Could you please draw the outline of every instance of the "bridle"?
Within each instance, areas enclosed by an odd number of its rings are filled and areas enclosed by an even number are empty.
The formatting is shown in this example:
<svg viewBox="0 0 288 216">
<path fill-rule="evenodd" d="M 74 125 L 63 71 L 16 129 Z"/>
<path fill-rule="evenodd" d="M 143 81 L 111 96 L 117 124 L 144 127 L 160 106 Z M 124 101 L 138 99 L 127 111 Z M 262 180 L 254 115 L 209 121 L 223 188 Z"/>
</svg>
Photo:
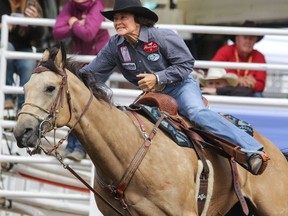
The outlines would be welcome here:
<svg viewBox="0 0 288 216">
<path fill-rule="evenodd" d="M 32 116 L 40 122 L 38 130 L 39 132 L 38 141 L 36 147 L 31 151 L 27 146 L 27 153 L 31 155 L 35 154 L 39 148 L 46 154 L 50 156 L 53 151 L 55 151 L 55 155 L 58 160 L 63 166 L 66 170 L 67 169 L 85 185 L 91 191 L 103 201 L 108 205 L 117 213 L 120 215 L 124 215 L 109 202 L 90 185 L 79 175 L 67 164 L 64 163 L 62 157 L 57 150 L 60 145 L 66 140 L 68 136 L 83 116 L 88 109 L 92 101 L 94 95 L 90 88 L 90 97 L 85 107 L 80 115 L 65 137 L 63 138 L 56 144 L 55 137 L 55 133 L 57 128 L 56 125 L 57 114 L 63 106 L 65 93 L 67 99 L 70 115 L 69 119 L 66 124 L 66 125 L 71 121 L 73 109 L 71 101 L 71 96 L 68 88 L 67 75 L 65 68 L 62 70 L 57 73 L 62 76 L 62 81 L 59 90 L 55 99 L 51 106 L 50 111 L 45 110 L 38 105 L 31 103 L 25 103 L 21 106 L 30 106 L 35 107 L 47 114 L 47 118 L 43 118 L 33 113 L 25 111 L 20 111 L 18 114 L 19 117 L 22 114 L 27 114 Z M 52 149 L 48 151 L 41 146 L 41 138 L 45 138 L 49 142 L 46 138 L 45 135 L 48 131 L 43 130 L 45 124 L 48 124 L 53 127 L 54 131 L 54 145 Z M 43 66 L 38 66 L 32 73 L 32 74 L 44 72 L 50 70 L 48 68 Z"/>
<path fill-rule="evenodd" d="M 92 102 L 93 96 L 91 89 L 90 90 L 90 97 L 84 109 L 79 117 L 69 131 L 66 136 L 59 140 L 59 141 L 56 145 L 56 134 L 57 124 L 56 126 L 57 115 L 63 107 L 65 93 L 67 101 L 69 110 L 69 118 L 65 126 L 69 123 L 72 117 L 73 108 L 71 100 L 71 96 L 70 92 L 68 88 L 67 75 L 65 68 L 61 69 L 63 70 L 58 70 L 57 73 L 58 75 L 62 76 L 62 81 L 58 92 L 55 99 L 52 104 L 50 111 L 44 109 L 37 104 L 29 103 L 23 103 L 22 108 L 25 106 L 30 106 L 34 107 L 38 109 L 47 115 L 45 118 L 30 112 L 26 111 L 20 111 L 17 115 L 18 118 L 22 114 L 27 114 L 32 116 L 40 122 L 38 130 L 38 140 L 36 145 L 34 149 L 32 150 L 27 147 L 27 152 L 31 155 L 35 154 L 39 148 L 43 150 L 46 154 L 52 155 L 51 154 L 54 150 L 56 155 L 60 156 L 61 161 L 62 157 L 58 154 L 57 150 L 60 145 L 66 140 L 68 136 L 78 123 Z M 48 151 L 44 149 L 41 145 L 41 140 L 42 138 L 46 139 L 45 135 L 48 131 L 44 126 L 48 124 L 49 129 L 53 128 L 54 132 L 54 145 L 52 149 Z M 36 67 L 32 73 L 33 74 L 41 73 L 47 71 L 51 71 L 46 67 L 40 66 Z"/>
<path fill-rule="evenodd" d="M 18 116 L 22 114 L 27 114 L 32 116 L 40 122 L 38 130 L 39 131 L 37 144 L 32 152 L 27 146 L 27 152 L 31 155 L 36 153 L 39 148 L 46 154 L 49 155 L 54 151 L 56 157 L 66 170 L 67 169 L 85 185 L 92 192 L 99 198 L 108 205 L 119 215 L 132 215 L 129 209 L 125 199 L 124 193 L 127 187 L 138 167 L 141 163 L 145 156 L 152 142 L 152 140 L 156 133 L 160 124 L 165 116 L 162 114 L 160 119 L 156 123 L 153 128 L 149 136 L 144 136 L 144 141 L 143 143 L 132 160 L 128 168 L 121 179 L 119 184 L 116 188 L 112 185 L 104 185 L 105 190 L 110 189 L 109 194 L 113 193 L 115 199 L 120 202 L 125 213 L 122 212 L 115 207 L 80 176 L 67 164 L 64 163 L 62 157 L 57 150 L 60 145 L 66 140 L 69 134 L 74 128 L 88 109 L 92 101 L 93 97 L 93 93 L 90 88 L 90 97 L 84 109 L 81 114 L 76 120 L 73 126 L 65 137 L 63 138 L 56 144 L 55 139 L 55 133 L 54 136 L 54 145 L 52 149 L 48 151 L 44 149 L 41 145 L 41 139 L 44 138 L 49 142 L 45 137 L 45 134 L 49 131 L 46 129 L 45 131 L 45 125 L 48 124 L 48 129 L 54 128 L 54 134 L 58 125 L 56 125 L 57 115 L 62 107 L 63 108 L 65 93 L 69 109 L 70 116 L 66 125 L 71 121 L 73 109 L 71 101 L 71 96 L 68 88 L 67 75 L 65 68 L 57 73 L 62 76 L 62 81 L 55 99 L 52 104 L 50 111 L 44 109 L 37 104 L 29 103 L 24 103 L 23 106 L 31 106 L 38 109 L 47 115 L 45 118 L 30 112 L 26 111 L 19 111 Z M 45 72 L 46 71 L 50 71 L 48 68 L 41 65 L 35 69 L 32 74 Z M 135 112 L 134 115 L 138 122 L 141 127 L 142 132 L 147 130 L 142 128 L 143 123 L 141 121 L 137 116 Z M 101 177 L 97 174 L 97 181 Z"/>
</svg>

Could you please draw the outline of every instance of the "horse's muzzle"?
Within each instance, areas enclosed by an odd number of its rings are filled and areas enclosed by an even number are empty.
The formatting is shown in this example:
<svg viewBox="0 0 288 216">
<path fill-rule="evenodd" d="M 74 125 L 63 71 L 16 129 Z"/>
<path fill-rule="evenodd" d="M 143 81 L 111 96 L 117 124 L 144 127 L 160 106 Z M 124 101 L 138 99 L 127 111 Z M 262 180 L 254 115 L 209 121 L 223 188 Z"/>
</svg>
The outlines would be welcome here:
<svg viewBox="0 0 288 216">
<path fill-rule="evenodd" d="M 14 136 L 17 142 L 17 146 L 20 148 L 31 147 L 35 147 L 37 143 L 38 138 L 37 131 L 36 131 L 32 128 L 23 128 L 15 127 L 13 131 Z"/>
</svg>

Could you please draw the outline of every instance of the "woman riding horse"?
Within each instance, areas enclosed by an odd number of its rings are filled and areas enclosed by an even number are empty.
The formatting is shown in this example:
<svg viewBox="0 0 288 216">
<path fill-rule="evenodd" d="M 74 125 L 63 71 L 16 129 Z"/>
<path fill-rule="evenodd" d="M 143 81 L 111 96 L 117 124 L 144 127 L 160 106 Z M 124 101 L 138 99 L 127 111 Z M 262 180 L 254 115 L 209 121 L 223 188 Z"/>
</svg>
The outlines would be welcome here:
<svg viewBox="0 0 288 216">
<path fill-rule="evenodd" d="M 194 216 L 199 214 L 212 216 L 225 215 L 238 200 L 232 185 L 238 183 L 241 191 L 254 207 L 257 215 L 282 216 L 288 215 L 287 201 L 288 197 L 288 165 L 286 159 L 276 146 L 256 131 L 253 135 L 254 139 L 214 113 L 203 106 L 197 83 L 188 75 L 193 65 L 193 59 L 183 41 L 172 31 L 156 28 L 139 23 L 156 22 L 158 18 L 153 12 L 142 7 L 138 0 L 116 0 L 112 16 L 106 16 L 114 21 L 118 36 L 114 36 L 103 50 L 91 64 L 81 70 L 81 76 L 86 86 L 74 75 L 78 70 L 70 64 L 62 50 L 55 52 L 45 50 L 43 57 L 28 83 L 24 86 L 25 102 L 18 116 L 17 123 L 13 131 L 19 147 L 39 147 L 42 138 L 49 131 L 65 125 L 73 130 L 81 142 L 96 169 L 94 189 L 102 194 L 106 202 L 95 195 L 98 208 L 105 215 L 116 215 L 116 211 L 106 201 L 116 202 L 115 206 L 123 215 L 144 216 Z M 234 182 L 229 161 L 211 149 L 203 149 L 210 165 L 209 180 L 209 187 L 204 208 L 200 212 L 197 201 L 206 197 L 200 194 L 199 177 L 201 170 L 195 149 L 180 147 L 162 131 L 159 129 L 152 142 L 147 135 L 156 133 L 154 126 L 147 118 L 129 111 L 123 112 L 112 105 L 103 88 L 90 78 L 91 72 L 94 78 L 112 69 L 116 64 L 125 77 L 145 91 L 154 88 L 163 93 L 174 96 L 178 102 L 181 112 L 192 121 L 194 116 L 197 124 L 212 132 L 219 126 L 219 135 L 239 145 L 252 151 L 252 155 L 261 166 L 260 152 L 253 152 L 263 145 L 271 160 L 262 176 L 254 175 L 261 173 L 262 169 L 252 169 L 254 176 L 234 163 L 238 170 L 239 181 Z M 145 157 L 133 172 L 128 168 L 135 167 L 135 157 L 139 162 L 139 153 L 148 146 L 150 146 Z M 87 80 L 92 90 L 95 86 L 95 98 L 87 86 Z M 161 84 L 167 84 L 164 89 L 160 91 Z M 235 133 L 241 137 L 234 141 Z M 156 75 L 159 79 L 156 86 L 155 79 Z M 194 108 L 193 101 L 198 101 Z M 53 149 L 57 151 L 58 143 Z M 256 145 L 249 147 L 250 142 Z M 125 182 L 127 174 L 130 178 Z"/>
<path fill-rule="evenodd" d="M 47 152 L 41 144 L 41 138 L 45 136 L 47 132 L 66 125 L 74 131 L 88 154 L 96 170 L 94 185 L 94 189 L 105 198 L 106 202 L 95 196 L 98 208 L 105 216 L 115 215 L 119 212 L 123 212 L 118 215 L 148 216 L 186 216 L 207 215 L 212 216 L 225 215 L 238 200 L 232 185 L 238 184 L 238 188 L 254 207 L 257 215 L 270 216 L 284 216 L 288 215 L 287 201 L 288 197 L 288 163 L 283 155 L 276 146 L 255 130 L 253 132 L 253 137 L 264 146 L 271 159 L 266 171 L 260 176 L 253 175 L 233 162 L 238 169 L 238 181 L 233 181 L 230 164 L 226 157 L 216 154 L 214 150 L 204 147 L 202 150 L 209 161 L 208 192 L 206 198 L 200 191 L 199 179 L 202 169 L 195 151 L 193 148 L 180 147 L 161 130 L 153 130 L 154 124 L 146 118 L 130 110 L 123 111 L 112 105 L 106 88 L 100 83 L 94 83 L 92 87 L 94 97 L 89 89 L 86 82 L 82 82 L 74 75 L 79 69 L 79 62 L 74 62 L 67 58 L 62 49 L 51 49 L 45 51 L 42 59 L 32 75 L 28 83 L 24 86 L 25 102 L 18 116 L 17 123 L 13 130 L 18 146 L 27 149 L 40 147 Z M 56 154 L 64 139 L 61 139 L 58 143 L 54 143 L 52 150 Z M 139 153 L 144 151 L 146 152 L 145 158 L 139 159 Z M 198 207 L 202 200 L 206 201 L 202 209 Z M 148 135 L 156 133 L 153 140 Z M 117 212 L 107 203 L 112 203 Z M 135 159 L 141 163 L 135 163 Z M 126 175 L 130 176 L 127 181 Z"/>
<path fill-rule="evenodd" d="M 114 27 L 117 33 L 106 45 L 92 62 L 79 71 L 79 75 L 83 77 L 87 73 L 94 73 L 98 80 L 108 73 L 116 66 L 118 67 L 126 79 L 137 86 L 145 92 L 154 91 L 169 95 L 176 99 L 179 106 L 179 113 L 188 118 L 189 120 L 205 130 L 215 134 L 241 147 L 240 151 L 245 152 L 248 158 L 247 162 L 241 165 L 245 167 L 252 173 L 256 175 L 261 174 L 267 166 L 267 160 L 268 156 L 263 152 L 263 145 L 234 125 L 228 122 L 216 112 L 206 108 L 202 100 L 201 92 L 197 82 L 190 74 L 194 64 L 194 59 L 184 42 L 176 33 L 171 30 L 152 27 L 158 20 L 158 16 L 150 10 L 142 6 L 140 0 L 116 0 L 112 11 L 101 12 L 106 18 L 114 22 Z"/>
</svg>

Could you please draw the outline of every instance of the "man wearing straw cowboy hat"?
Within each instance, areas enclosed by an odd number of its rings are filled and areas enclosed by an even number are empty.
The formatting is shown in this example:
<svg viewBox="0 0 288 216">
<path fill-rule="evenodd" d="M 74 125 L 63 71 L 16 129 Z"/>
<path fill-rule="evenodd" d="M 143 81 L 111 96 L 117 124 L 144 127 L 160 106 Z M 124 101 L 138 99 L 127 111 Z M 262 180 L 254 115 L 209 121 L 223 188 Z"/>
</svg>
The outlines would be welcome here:
<svg viewBox="0 0 288 216">
<path fill-rule="evenodd" d="M 263 36 L 247 35 L 233 35 L 229 38 L 235 43 L 231 45 L 226 45 L 220 48 L 212 59 L 214 61 L 226 61 L 231 62 L 252 63 L 266 63 L 264 55 L 260 52 L 254 49 L 254 45 L 261 40 L 262 40 Z M 258 97 L 263 97 L 263 92 L 265 87 L 267 74 L 266 71 L 261 70 L 235 69 L 230 69 L 226 68 L 227 73 L 232 73 L 236 74 L 239 78 L 239 85 L 251 88 L 253 91 L 253 96 Z M 256 23 L 252 21 L 245 21 L 241 27 L 256 27 Z"/>
<path fill-rule="evenodd" d="M 112 21 L 117 34 L 111 37 L 109 41 L 92 62 L 80 69 L 79 76 L 86 80 L 92 86 L 95 78 L 100 79 L 108 73 L 116 66 L 127 80 L 137 86 L 145 92 L 150 91 L 157 91 L 161 93 L 169 95 L 176 99 L 179 107 L 179 112 L 193 122 L 204 129 L 240 146 L 242 151 L 247 153 L 248 160 L 243 166 L 247 168 L 250 172 L 256 175 L 260 174 L 264 171 L 267 164 L 262 158 L 266 154 L 262 151 L 263 146 L 252 137 L 237 127 L 226 120 L 216 112 L 206 108 L 203 102 L 201 93 L 198 82 L 190 76 L 191 71 L 194 65 L 194 59 L 182 38 L 173 31 L 168 29 L 156 28 L 153 26 L 158 20 L 158 16 L 152 11 L 142 6 L 140 0 L 115 0 L 113 10 L 101 12 L 103 16 Z M 92 73 L 94 77 L 88 76 Z"/>
<path fill-rule="evenodd" d="M 237 75 L 230 73 L 226 73 L 226 70 L 223 68 L 209 68 L 209 69 L 206 76 L 201 76 L 198 78 L 201 85 L 202 86 L 201 90 L 203 94 L 216 95 L 238 96 L 252 96 L 253 92 L 251 88 L 242 86 L 236 86 L 239 84 L 239 80 Z"/>
</svg>

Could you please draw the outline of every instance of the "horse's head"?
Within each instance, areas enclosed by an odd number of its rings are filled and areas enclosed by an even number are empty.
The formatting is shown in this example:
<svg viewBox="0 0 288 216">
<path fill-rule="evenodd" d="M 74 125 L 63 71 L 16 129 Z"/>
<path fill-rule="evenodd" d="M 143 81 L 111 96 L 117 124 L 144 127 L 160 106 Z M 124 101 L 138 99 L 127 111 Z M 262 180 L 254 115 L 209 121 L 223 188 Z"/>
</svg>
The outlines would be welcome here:
<svg viewBox="0 0 288 216">
<path fill-rule="evenodd" d="M 52 48 L 51 50 L 45 50 L 42 58 L 38 65 L 33 72 L 31 78 L 24 86 L 25 100 L 21 110 L 18 114 L 18 118 L 17 123 L 13 131 L 16 139 L 18 147 L 22 148 L 25 147 L 36 147 L 39 142 L 41 137 L 47 132 L 56 127 L 61 127 L 65 125 L 70 121 L 71 115 L 71 108 L 67 77 L 75 76 L 65 68 L 66 55 L 64 47 L 62 45 L 61 49 Z"/>
</svg>

